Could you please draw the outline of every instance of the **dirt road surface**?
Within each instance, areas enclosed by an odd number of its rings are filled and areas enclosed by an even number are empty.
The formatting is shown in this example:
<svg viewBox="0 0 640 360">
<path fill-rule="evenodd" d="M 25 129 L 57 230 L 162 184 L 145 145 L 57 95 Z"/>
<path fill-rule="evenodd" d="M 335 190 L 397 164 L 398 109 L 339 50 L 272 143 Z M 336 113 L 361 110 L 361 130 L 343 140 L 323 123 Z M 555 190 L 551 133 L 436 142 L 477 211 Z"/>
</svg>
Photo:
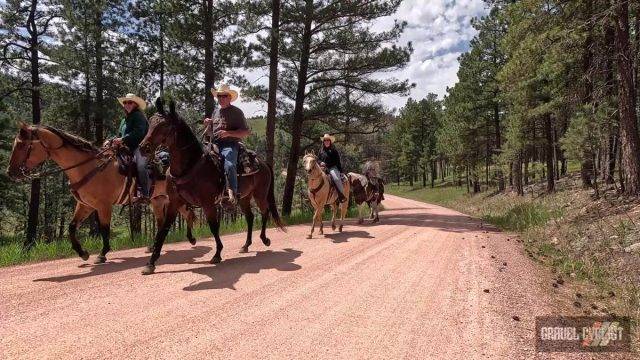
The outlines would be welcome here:
<svg viewBox="0 0 640 360">
<path fill-rule="evenodd" d="M 325 224 L 326 235 L 307 240 L 308 225 L 290 226 L 287 233 L 269 230 L 272 246 L 267 248 L 256 238 L 249 254 L 238 254 L 245 234 L 224 236 L 223 263 L 214 266 L 208 262 L 213 255 L 211 239 L 201 239 L 194 248 L 188 242 L 166 245 L 154 276 L 142 276 L 139 272 L 149 257 L 141 248 L 110 253 L 107 264 L 94 265 L 75 258 L 0 269 L 0 359 L 51 359 L 130 358 L 201 359 L 314 358 L 373 359 L 515 359 L 548 358 L 549 354 L 536 354 L 534 346 L 534 316 L 560 313 L 549 285 L 550 275 L 523 254 L 522 245 L 509 235 L 481 226 L 480 221 L 448 209 L 388 195 L 380 224 L 358 225 L 350 219 L 341 234 L 335 233 Z M 587 355 L 556 354 L 555 358 L 592 358 Z"/>
</svg>

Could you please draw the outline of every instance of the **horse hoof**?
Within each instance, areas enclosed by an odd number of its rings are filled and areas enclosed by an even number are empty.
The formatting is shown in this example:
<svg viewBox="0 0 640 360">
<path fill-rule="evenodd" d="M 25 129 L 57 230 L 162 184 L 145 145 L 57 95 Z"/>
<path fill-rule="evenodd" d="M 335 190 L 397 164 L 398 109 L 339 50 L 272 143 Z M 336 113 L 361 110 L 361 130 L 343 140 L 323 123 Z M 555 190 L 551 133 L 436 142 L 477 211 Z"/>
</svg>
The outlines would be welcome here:
<svg viewBox="0 0 640 360">
<path fill-rule="evenodd" d="M 332 224 L 332 230 L 335 231 L 336 227 L 336 226 Z"/>
<path fill-rule="evenodd" d="M 262 239 L 263 244 L 266 246 L 270 246 L 271 244 L 271 243 L 270 239 L 265 237 L 265 238 Z"/>
<path fill-rule="evenodd" d="M 85 251 L 79 256 L 85 261 L 87 261 L 89 258 L 89 253 L 86 251 Z"/>
<path fill-rule="evenodd" d="M 107 260 L 106 256 L 100 255 L 99 254 L 94 262 L 94 264 L 102 264 L 106 262 Z"/>
<path fill-rule="evenodd" d="M 379 218 L 375 218 L 373 221 L 375 223 L 377 223 L 381 220 Z"/>
<path fill-rule="evenodd" d="M 214 256 L 210 261 L 211 264 L 217 264 L 221 262 L 221 257 Z"/>
<path fill-rule="evenodd" d="M 358 223 L 357 221 L 358 224 L 363 224 L 364 222 L 364 220 L 362 219 L 358 219 Z"/>
<path fill-rule="evenodd" d="M 142 271 L 141 270 L 142 275 L 149 275 L 154 273 L 155 269 L 155 265 L 149 265 L 149 264 L 145 266 Z"/>
<path fill-rule="evenodd" d="M 191 237 L 189 238 L 188 239 L 191 245 L 196 245 L 196 239 Z"/>
<path fill-rule="evenodd" d="M 342 232 L 343 230 L 343 225 L 340 225 L 339 228 L 339 232 Z"/>
<path fill-rule="evenodd" d="M 306 238 L 308 239 L 311 239 L 312 237 L 312 235 L 310 234 L 309 235 L 308 234 Z"/>
<path fill-rule="evenodd" d="M 244 247 L 242 247 L 239 252 L 240 253 L 248 253 L 248 248 Z"/>
</svg>

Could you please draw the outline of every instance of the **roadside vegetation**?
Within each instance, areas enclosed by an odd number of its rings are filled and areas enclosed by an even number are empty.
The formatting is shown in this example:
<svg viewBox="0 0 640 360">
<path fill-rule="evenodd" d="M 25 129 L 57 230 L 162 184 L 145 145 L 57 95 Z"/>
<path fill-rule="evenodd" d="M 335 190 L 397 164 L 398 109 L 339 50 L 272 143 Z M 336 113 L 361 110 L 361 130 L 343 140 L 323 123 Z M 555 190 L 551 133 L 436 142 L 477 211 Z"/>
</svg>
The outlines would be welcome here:
<svg viewBox="0 0 640 360">
<path fill-rule="evenodd" d="M 556 287 L 568 280 L 578 289 L 573 300 L 579 302 L 584 314 L 628 316 L 637 327 L 640 315 L 640 201 L 616 194 L 614 186 L 602 189 L 597 199 L 592 189 L 585 190 L 580 185 L 581 180 L 579 174 L 573 174 L 558 181 L 555 193 L 547 194 L 544 190 L 545 182 L 526 186 L 524 197 L 512 192 L 502 193 L 492 190 L 476 194 L 467 193 L 465 188 L 456 186 L 449 181 L 440 182 L 434 188 L 392 184 L 387 185 L 387 193 L 442 205 L 479 218 L 503 230 L 517 233 L 524 246 L 525 254 L 536 261 L 550 267 L 556 278 L 556 282 L 548 285 Z M 634 329 L 637 340 L 638 331 Z"/>
</svg>

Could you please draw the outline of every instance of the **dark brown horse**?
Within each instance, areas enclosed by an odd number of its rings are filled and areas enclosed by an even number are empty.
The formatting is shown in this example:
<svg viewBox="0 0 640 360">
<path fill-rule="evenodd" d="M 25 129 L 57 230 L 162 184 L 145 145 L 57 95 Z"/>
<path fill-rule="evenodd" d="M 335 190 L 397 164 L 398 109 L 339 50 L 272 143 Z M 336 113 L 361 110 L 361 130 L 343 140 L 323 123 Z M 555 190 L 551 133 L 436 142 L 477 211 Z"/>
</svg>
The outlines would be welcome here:
<svg viewBox="0 0 640 360">
<path fill-rule="evenodd" d="M 149 119 L 150 129 L 141 144 L 142 152 L 149 153 L 161 145 L 166 146 L 170 154 L 170 167 L 167 175 L 170 185 L 168 190 L 172 205 L 167 208 L 166 221 L 156 234 L 153 253 L 142 274 L 150 274 L 154 272 L 156 262 L 159 257 L 165 238 L 176 216 L 177 207 L 184 203 L 202 207 L 216 243 L 216 252 L 210 263 L 220 263 L 223 245 L 219 235 L 220 225 L 216 203 L 224 190 L 224 173 L 219 160 L 204 152 L 197 138 L 189 127 L 175 111 L 175 104 L 171 102 L 169 114 L 164 111 L 162 99 L 157 99 L 156 104 L 158 112 Z M 260 162 L 260 168 L 257 173 L 239 178 L 239 205 L 247 220 L 247 240 L 240 252 L 247 252 L 252 240 L 253 214 L 251 210 L 251 199 L 253 198 L 262 216 L 261 240 L 267 247 L 271 244 L 266 235 L 266 228 L 270 214 L 281 231 L 285 229 L 277 210 L 274 194 L 274 179 L 272 170 L 265 162 Z"/>
<path fill-rule="evenodd" d="M 49 158 L 57 164 L 69 179 L 72 194 L 76 200 L 75 210 L 68 229 L 72 247 L 83 260 L 88 260 L 89 254 L 82 247 L 76 236 L 77 229 L 84 220 L 95 211 L 98 215 L 103 243 L 102 250 L 96 259 L 96 263 L 104 263 L 110 247 L 109 238 L 112 209 L 113 205 L 129 203 L 136 186 L 118 171 L 118 165 L 113 156 L 108 156 L 85 140 L 49 126 L 30 126 L 22 123 L 15 138 L 7 172 L 12 179 L 17 180 L 27 177 L 29 173 Z M 157 180 L 150 201 L 159 228 L 164 221 L 164 213 L 169 201 L 166 190 L 166 180 Z M 195 215 L 186 206 L 180 206 L 180 211 L 187 221 L 187 235 L 190 242 L 195 245 L 191 230 Z"/>
</svg>

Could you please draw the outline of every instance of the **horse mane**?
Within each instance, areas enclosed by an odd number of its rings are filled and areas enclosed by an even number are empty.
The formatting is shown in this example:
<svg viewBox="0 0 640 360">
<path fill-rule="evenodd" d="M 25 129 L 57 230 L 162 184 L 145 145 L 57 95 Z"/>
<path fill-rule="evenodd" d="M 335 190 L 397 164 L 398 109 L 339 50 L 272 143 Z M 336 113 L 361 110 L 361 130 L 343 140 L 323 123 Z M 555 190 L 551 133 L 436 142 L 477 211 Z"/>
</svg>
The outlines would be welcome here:
<svg viewBox="0 0 640 360">
<path fill-rule="evenodd" d="M 43 128 L 53 133 L 62 139 L 64 145 L 69 145 L 81 151 L 94 153 L 98 150 L 92 143 L 81 137 L 74 135 L 72 135 L 62 130 L 55 128 L 51 126 L 43 125 L 39 125 L 39 127 Z"/>
</svg>

